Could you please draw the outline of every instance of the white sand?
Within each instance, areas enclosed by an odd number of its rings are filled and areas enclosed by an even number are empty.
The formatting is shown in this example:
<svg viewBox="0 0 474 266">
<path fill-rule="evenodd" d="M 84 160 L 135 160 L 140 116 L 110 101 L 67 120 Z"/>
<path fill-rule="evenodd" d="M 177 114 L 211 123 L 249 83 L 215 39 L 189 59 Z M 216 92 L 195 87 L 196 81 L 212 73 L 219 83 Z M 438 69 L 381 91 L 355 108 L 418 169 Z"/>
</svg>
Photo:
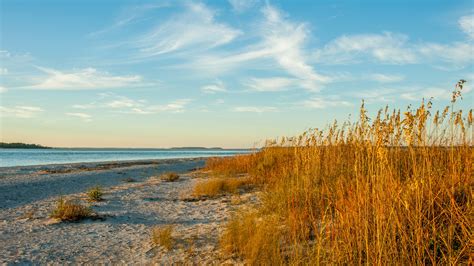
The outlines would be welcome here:
<svg viewBox="0 0 474 266">
<path fill-rule="evenodd" d="M 239 262 L 231 258 L 226 258 L 218 251 L 218 237 L 222 230 L 222 225 L 237 207 L 235 197 L 239 197 L 239 204 L 256 201 L 256 193 L 250 193 L 243 195 L 225 196 L 217 199 L 191 202 L 181 200 L 199 179 L 193 178 L 188 170 L 203 166 L 203 159 L 178 159 L 174 160 L 162 160 L 132 163 L 109 165 L 96 170 L 102 166 L 94 163 L 48 166 L 0 168 L 0 263 L 53 264 L 73 263 L 166 264 L 181 262 L 188 264 L 235 264 Z M 48 217 L 61 195 L 68 199 L 78 199 L 84 204 L 91 204 L 85 198 L 84 190 L 96 185 L 102 185 L 105 193 L 103 202 L 92 203 L 92 209 L 100 215 L 105 216 L 105 220 L 87 220 L 71 223 L 58 223 Z M 173 249 L 168 251 L 159 246 L 153 246 L 150 240 L 150 232 L 154 225 L 175 224 L 173 237 L 176 241 Z M 155 177 L 165 171 L 174 171 L 182 173 L 180 180 L 176 182 L 164 182 Z M 69 173 L 38 174 L 38 171 L 56 169 Z M 122 180 L 128 177 L 135 178 L 137 182 L 126 183 Z"/>
</svg>

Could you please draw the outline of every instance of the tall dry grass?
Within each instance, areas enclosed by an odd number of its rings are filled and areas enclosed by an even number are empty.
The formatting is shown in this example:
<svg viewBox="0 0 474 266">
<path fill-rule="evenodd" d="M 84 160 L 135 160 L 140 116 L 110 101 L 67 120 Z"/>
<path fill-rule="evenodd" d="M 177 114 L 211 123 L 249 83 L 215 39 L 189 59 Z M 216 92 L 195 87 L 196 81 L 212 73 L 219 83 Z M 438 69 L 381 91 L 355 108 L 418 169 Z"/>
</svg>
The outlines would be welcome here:
<svg viewBox="0 0 474 266">
<path fill-rule="evenodd" d="M 473 174 L 473 111 L 456 110 L 456 103 L 459 99 L 465 81 L 461 80 L 457 85 L 450 105 L 440 112 L 433 112 L 431 102 L 422 102 L 418 108 L 408 107 L 406 111 L 382 109 L 371 120 L 363 103 L 358 122 L 334 123 L 325 130 L 311 129 L 299 136 L 271 141 L 259 152 L 251 155 L 211 160 L 206 169 L 225 174 L 248 173 L 254 182 L 263 186 L 265 192 L 259 209 L 242 213 L 230 220 L 222 237 L 221 244 L 224 250 L 242 256 L 249 264 L 373 264 L 377 265 L 394 264 L 404 265 L 473 263 L 473 241 L 472 235 L 473 213 L 472 203 L 474 179 Z"/>
</svg>

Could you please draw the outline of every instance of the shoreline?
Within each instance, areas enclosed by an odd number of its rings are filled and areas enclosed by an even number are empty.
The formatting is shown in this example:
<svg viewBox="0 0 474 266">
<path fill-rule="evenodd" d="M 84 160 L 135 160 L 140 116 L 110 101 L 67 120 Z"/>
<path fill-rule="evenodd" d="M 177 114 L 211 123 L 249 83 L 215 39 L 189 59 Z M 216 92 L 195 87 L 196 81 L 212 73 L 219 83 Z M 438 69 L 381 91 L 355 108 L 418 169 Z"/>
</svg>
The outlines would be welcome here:
<svg viewBox="0 0 474 266">
<path fill-rule="evenodd" d="M 9 170 L 14 170 L 22 168 L 39 168 L 43 167 L 48 168 L 65 166 L 70 167 L 76 167 L 74 166 L 83 167 L 88 167 L 100 165 L 124 165 L 122 166 L 140 165 L 157 164 L 161 162 L 165 162 L 169 161 L 171 164 L 175 161 L 186 160 L 204 160 L 215 157 L 221 157 L 219 156 L 213 156 L 205 157 L 199 156 L 197 157 L 192 157 L 170 158 L 144 159 L 118 160 L 93 161 L 89 162 L 88 161 L 80 162 L 51 163 L 30 165 L 4 166 L 0 166 L 0 174 L 2 174 L 2 171 Z"/>
<path fill-rule="evenodd" d="M 100 186 L 106 188 L 123 183 L 124 178 L 130 177 L 138 181 L 142 181 L 150 176 L 155 176 L 170 171 L 181 173 L 187 172 L 204 166 L 205 158 L 182 158 L 180 159 L 167 159 L 145 160 L 81 163 L 57 164 L 33 166 L 24 166 L 6 167 L 0 168 L 0 210 L 6 208 L 19 206 L 50 197 L 81 192 L 86 190 L 94 186 Z"/>
<path fill-rule="evenodd" d="M 81 163 L 0 168 L 0 242 L 5 244 L 0 246 L 0 264 L 55 264 L 59 263 L 72 264 L 167 264 L 180 263 L 205 264 L 236 263 L 233 258 L 223 257 L 218 248 L 219 238 L 226 222 L 239 205 L 257 201 L 256 194 L 230 195 L 214 199 L 188 201 L 184 199 L 197 183 L 208 177 L 208 173 L 202 172 L 196 174 L 191 172 L 204 166 L 206 158 L 190 158 Z M 77 201 L 99 214 L 103 219 L 88 219 L 77 222 L 59 222 L 49 217 L 59 198 Z M 171 225 L 175 228 L 173 234 L 176 246 L 171 251 L 153 244 L 150 239 L 150 234 L 153 227 Z M 86 194 L 87 190 L 98 185 L 102 187 L 104 200 L 99 202 L 89 202 Z M 180 174 L 179 180 L 172 182 L 165 182 L 158 177 L 168 170 Z M 38 172 L 47 170 L 72 169 L 68 172 L 52 173 Z M 102 164 L 110 167 L 98 169 L 94 168 Z"/>
</svg>

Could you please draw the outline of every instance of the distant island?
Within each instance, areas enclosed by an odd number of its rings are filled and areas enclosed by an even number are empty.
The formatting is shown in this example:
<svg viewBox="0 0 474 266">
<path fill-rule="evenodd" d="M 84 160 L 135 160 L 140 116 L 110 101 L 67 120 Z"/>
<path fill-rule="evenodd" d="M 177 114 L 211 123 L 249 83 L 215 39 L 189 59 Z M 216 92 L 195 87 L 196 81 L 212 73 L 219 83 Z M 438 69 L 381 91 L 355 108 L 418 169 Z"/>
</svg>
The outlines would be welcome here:
<svg viewBox="0 0 474 266">
<path fill-rule="evenodd" d="M 169 149 L 174 150 L 223 150 L 223 148 L 219 147 L 213 147 L 209 148 L 205 147 L 173 147 Z"/>
<path fill-rule="evenodd" d="M 40 145 L 35 144 L 17 143 L 10 143 L 0 142 L 0 149 L 11 149 L 15 148 L 16 149 L 51 149 L 51 147 L 48 147 Z"/>
</svg>

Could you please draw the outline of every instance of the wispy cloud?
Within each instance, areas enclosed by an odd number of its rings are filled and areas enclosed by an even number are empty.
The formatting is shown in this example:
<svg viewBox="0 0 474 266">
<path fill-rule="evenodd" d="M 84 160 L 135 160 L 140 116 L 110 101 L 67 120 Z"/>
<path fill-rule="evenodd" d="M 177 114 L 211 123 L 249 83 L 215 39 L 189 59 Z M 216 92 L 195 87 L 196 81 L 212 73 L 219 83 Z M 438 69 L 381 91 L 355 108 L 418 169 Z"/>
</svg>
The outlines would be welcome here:
<svg viewBox="0 0 474 266">
<path fill-rule="evenodd" d="M 276 107 L 262 106 L 240 106 L 233 108 L 234 113 L 235 112 L 245 112 L 256 113 L 275 112 L 278 110 Z"/>
<path fill-rule="evenodd" d="M 91 122 L 92 120 L 92 116 L 88 114 L 84 113 L 66 113 L 66 115 L 73 117 L 79 118 L 80 119 L 85 122 Z"/>
<path fill-rule="evenodd" d="M 305 61 L 305 53 L 303 49 L 303 45 L 308 36 L 308 30 L 306 24 L 297 24 L 285 19 L 283 14 L 275 8 L 269 5 L 268 5 L 262 10 L 266 20 L 263 27 L 264 46 L 270 49 L 276 61 L 290 74 L 305 81 L 304 88 L 316 90 L 320 87 L 322 83 L 328 82 L 329 78 L 315 72 L 313 68 Z"/>
<path fill-rule="evenodd" d="M 363 100 L 368 103 L 381 102 L 393 102 L 399 97 L 400 89 L 390 88 L 380 87 L 382 88 L 373 89 L 369 89 L 359 90 L 351 94 L 350 96 L 357 98 L 359 100 Z"/>
<path fill-rule="evenodd" d="M 271 92 L 288 90 L 291 87 L 299 87 L 298 80 L 293 78 L 279 77 L 273 77 L 269 78 L 251 78 L 244 84 L 249 88 L 254 91 L 265 92 Z"/>
<path fill-rule="evenodd" d="M 424 42 L 410 43 L 407 35 L 388 32 L 380 34 L 367 34 L 345 35 L 337 38 L 315 52 L 315 62 L 322 64 L 353 64 L 371 62 L 386 64 L 402 65 L 407 64 L 419 64 L 428 63 L 436 65 L 438 63 L 447 63 L 459 67 L 464 67 L 470 64 L 474 59 L 473 46 L 472 42 L 461 41 L 444 44 L 428 42 Z M 467 16 L 460 19 L 460 29 L 470 36 L 472 17 Z"/>
<path fill-rule="evenodd" d="M 309 31 L 306 23 L 296 23 L 288 19 L 288 17 L 279 10 L 270 5 L 267 5 L 261 10 L 263 17 L 262 21 L 258 24 L 256 35 L 259 39 L 255 44 L 249 45 L 237 51 L 232 51 L 221 54 L 206 54 L 198 57 L 196 61 L 191 64 L 197 68 L 216 72 L 225 71 L 236 68 L 241 68 L 250 64 L 257 64 L 263 60 L 272 60 L 271 68 L 275 69 L 274 63 L 287 73 L 295 78 L 300 80 L 299 86 L 310 90 L 319 90 L 325 83 L 330 82 L 330 78 L 316 72 L 306 59 L 307 55 L 305 44 L 309 36 Z"/>
<path fill-rule="evenodd" d="M 139 107 L 143 105 L 144 101 L 145 100 L 141 100 L 137 101 L 124 97 L 119 97 L 118 99 L 105 103 L 106 106 L 112 108 L 122 108 Z"/>
<path fill-rule="evenodd" d="M 31 106 L 20 106 L 8 107 L 0 106 L 0 116 L 5 117 L 29 118 L 31 118 L 35 116 L 39 113 L 43 111 L 43 109 L 39 107 Z"/>
<path fill-rule="evenodd" d="M 444 88 L 435 87 L 419 88 L 416 87 L 404 92 L 399 92 L 399 97 L 402 99 L 413 101 L 420 101 L 423 99 L 428 99 L 432 98 L 437 99 L 446 99 L 444 100 L 450 99 L 451 95 L 451 90 Z M 466 92 L 468 91 L 463 91 Z"/>
<path fill-rule="evenodd" d="M 200 88 L 203 93 L 209 94 L 213 94 L 221 92 L 226 92 L 227 90 L 225 85 L 222 81 L 218 80 L 213 84 L 206 85 Z"/>
<path fill-rule="evenodd" d="M 8 74 L 8 69 L 6 68 L 1 68 L 0 66 L 0 75 L 4 75 Z"/>
<path fill-rule="evenodd" d="M 449 63 L 461 67 L 471 64 L 474 59 L 474 47 L 472 43 L 460 42 L 454 42 L 456 43 L 447 44 L 427 43 L 417 46 L 418 51 L 424 58 L 426 60 L 433 62 L 439 61 Z"/>
<path fill-rule="evenodd" d="M 330 64 L 341 64 L 356 63 L 362 61 L 365 57 L 382 63 L 401 64 L 413 63 L 417 61 L 416 53 L 407 47 L 408 36 L 401 34 L 396 34 L 389 32 L 385 32 L 382 34 L 370 34 L 344 35 L 335 39 L 324 46 L 324 48 L 317 50 L 315 55 L 317 63 Z"/>
<path fill-rule="evenodd" d="M 388 83 L 399 82 L 404 80 L 404 76 L 402 75 L 393 75 L 385 74 L 375 73 L 370 75 L 367 77 L 371 80 L 383 83 Z"/>
<path fill-rule="evenodd" d="M 181 113 L 185 111 L 186 110 L 186 106 L 191 102 L 191 99 L 178 99 L 167 104 L 159 105 L 152 105 L 139 107 L 135 107 L 121 111 L 125 113 L 140 114 L 144 115 L 151 114 L 155 114 L 167 112 L 170 113 Z"/>
<path fill-rule="evenodd" d="M 195 51 L 201 49 L 207 49 L 223 45 L 229 43 L 242 33 L 241 32 L 227 25 L 215 21 L 215 11 L 201 3 L 186 3 L 186 12 L 172 17 L 167 21 L 160 23 L 153 29 L 142 36 L 133 42 L 139 50 L 142 57 L 156 56 L 173 52 L 180 50 L 191 50 Z"/>
<path fill-rule="evenodd" d="M 178 99 L 165 104 L 149 104 L 146 100 L 140 99 L 137 100 L 122 96 L 112 93 L 100 93 L 100 100 L 91 103 L 83 104 L 74 104 L 72 107 L 76 109 L 108 109 L 113 112 L 127 113 L 134 114 L 153 114 L 165 112 L 172 113 L 180 113 L 185 111 L 187 106 L 192 100 L 190 99 Z"/>
<path fill-rule="evenodd" d="M 143 19 L 144 15 L 148 12 L 157 9 L 169 6 L 169 3 L 161 3 L 157 4 L 147 4 L 128 7 L 119 16 L 112 25 L 106 27 L 100 30 L 92 32 L 87 35 L 90 37 L 96 37 L 120 29 Z"/>
<path fill-rule="evenodd" d="M 72 108 L 79 109 L 91 109 L 96 107 L 97 106 L 93 103 L 89 104 L 76 104 L 72 105 Z"/>
<path fill-rule="evenodd" d="M 128 76 L 119 76 L 113 75 L 107 72 L 101 72 L 93 68 L 88 68 L 65 72 L 49 68 L 41 67 L 36 67 L 48 76 L 40 78 L 41 80 L 36 84 L 30 86 L 26 86 L 26 88 L 43 90 L 84 90 L 101 89 L 112 88 L 135 87 L 142 84 L 142 77 L 138 75 Z"/>
<path fill-rule="evenodd" d="M 449 100 L 451 96 L 452 90 L 449 85 L 442 87 L 431 86 L 409 85 L 400 85 L 402 86 L 380 87 L 382 88 L 372 89 L 360 90 L 349 95 L 358 99 L 364 99 L 367 103 L 386 102 L 394 102 L 402 100 L 413 101 L 420 101 L 423 99 L 428 99 L 432 98 L 435 100 Z M 471 93 L 471 88 L 468 83 L 468 85 L 464 86 L 463 95 L 465 96 Z"/>
<path fill-rule="evenodd" d="M 164 105 L 157 105 L 148 107 L 147 109 L 152 112 L 167 112 L 180 113 L 184 111 L 186 106 L 193 100 L 190 99 L 180 99 Z"/>
<path fill-rule="evenodd" d="M 459 26 L 464 33 L 471 39 L 474 39 L 474 14 L 469 14 L 471 15 L 462 16 L 458 21 Z"/>
<path fill-rule="evenodd" d="M 257 0 L 228 0 L 234 11 L 238 12 L 239 13 L 243 12 L 255 6 L 259 1 Z"/>
<path fill-rule="evenodd" d="M 6 87 L 2 86 L 0 86 L 0 93 L 4 93 L 8 91 L 8 89 Z"/>
<path fill-rule="evenodd" d="M 339 96 L 329 96 L 325 97 L 316 96 L 304 101 L 301 103 L 304 107 L 312 109 L 322 109 L 332 107 L 346 107 L 354 105 L 350 102 L 345 100 L 341 100 Z"/>
</svg>

